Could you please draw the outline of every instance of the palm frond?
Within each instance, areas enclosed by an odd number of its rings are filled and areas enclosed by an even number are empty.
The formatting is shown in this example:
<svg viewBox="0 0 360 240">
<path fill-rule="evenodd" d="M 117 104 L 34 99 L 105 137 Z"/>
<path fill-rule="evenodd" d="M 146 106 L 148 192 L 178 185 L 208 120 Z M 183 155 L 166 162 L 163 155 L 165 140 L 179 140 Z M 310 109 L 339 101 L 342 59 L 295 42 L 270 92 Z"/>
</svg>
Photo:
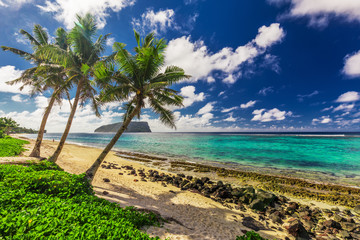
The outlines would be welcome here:
<svg viewBox="0 0 360 240">
<path fill-rule="evenodd" d="M 32 45 L 40 46 L 41 45 L 31 34 L 26 31 L 22 29 L 21 28 L 19 32 L 23 35 L 30 41 Z"/>
<path fill-rule="evenodd" d="M 155 113 L 159 114 L 160 121 L 165 125 L 170 127 L 176 129 L 175 121 L 175 117 L 171 110 L 166 109 L 163 107 L 161 102 L 155 98 L 153 97 L 149 97 L 149 102 L 152 109 Z"/>
<path fill-rule="evenodd" d="M 40 45 L 46 45 L 48 44 L 48 40 L 49 38 L 47 33 L 41 25 L 37 24 L 35 26 L 34 24 L 33 33 L 34 31 L 35 38 Z"/>
</svg>

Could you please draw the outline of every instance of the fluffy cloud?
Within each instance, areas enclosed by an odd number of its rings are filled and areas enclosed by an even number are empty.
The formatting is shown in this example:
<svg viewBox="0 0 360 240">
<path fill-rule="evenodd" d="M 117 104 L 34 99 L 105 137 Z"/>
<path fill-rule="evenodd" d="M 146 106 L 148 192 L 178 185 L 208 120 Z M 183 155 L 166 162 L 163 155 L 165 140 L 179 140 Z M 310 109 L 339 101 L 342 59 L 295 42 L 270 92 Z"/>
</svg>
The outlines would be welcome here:
<svg viewBox="0 0 360 240">
<path fill-rule="evenodd" d="M 7 81 L 10 81 L 16 79 L 20 77 L 23 71 L 21 70 L 16 69 L 15 66 L 8 65 L 6 66 L 0 67 L 0 92 L 20 93 L 25 94 L 29 94 L 31 90 L 29 87 L 24 87 L 23 91 L 18 90 L 21 86 L 21 84 L 11 85 L 6 84 Z"/>
<path fill-rule="evenodd" d="M 337 102 L 355 102 L 360 100 L 360 94 L 358 92 L 354 91 L 350 91 L 345 93 L 341 95 L 340 95 L 336 101 Z"/>
<path fill-rule="evenodd" d="M 13 96 L 12 95 L 11 100 L 17 102 L 23 102 L 27 100 L 22 99 L 22 98 L 20 94 L 18 94 Z"/>
<path fill-rule="evenodd" d="M 342 104 L 338 106 L 339 107 L 334 108 L 333 112 L 340 111 L 351 111 L 354 107 L 356 105 L 352 104 Z"/>
<path fill-rule="evenodd" d="M 345 57 L 345 64 L 343 69 L 343 73 L 351 78 L 360 77 L 360 51 L 358 51 L 358 52 L 352 55 L 349 55 Z"/>
<path fill-rule="evenodd" d="M 53 13 L 56 20 L 62 23 L 69 29 L 73 26 L 76 19 L 76 14 L 83 15 L 87 13 L 91 13 L 96 19 L 98 26 L 101 30 L 106 24 L 106 19 L 109 15 L 109 10 L 112 10 L 114 12 L 118 12 L 124 8 L 133 5 L 135 2 L 135 0 L 77 0 L 47 0 L 44 5 L 36 5 L 44 12 Z"/>
<path fill-rule="evenodd" d="M 283 3 L 290 3 L 290 10 L 287 16 L 294 17 L 309 17 L 310 21 L 309 22 L 310 25 L 321 26 L 326 26 L 331 16 L 341 17 L 348 21 L 360 21 L 360 1 L 356 0 L 267 0 L 268 2 L 273 3 L 277 5 L 281 5 Z"/>
<path fill-rule="evenodd" d="M 147 30 L 155 32 L 157 34 L 161 32 L 166 32 L 167 28 L 174 26 L 174 17 L 175 13 L 173 9 L 159 10 L 158 12 L 154 12 L 152 9 L 148 9 L 146 12 L 141 15 L 141 19 L 137 19 L 133 18 L 132 23 L 133 27 L 139 31 L 144 32 Z"/>
<path fill-rule="evenodd" d="M 260 47 L 265 48 L 269 47 L 276 43 L 280 42 L 285 36 L 285 34 L 279 23 L 274 23 L 269 26 L 270 27 L 264 26 L 260 27 L 258 30 L 258 34 L 254 40 L 256 44 Z"/>
<path fill-rule="evenodd" d="M 228 118 L 227 118 L 222 121 L 231 122 L 236 122 L 237 120 L 237 118 L 234 118 L 232 113 L 230 113 Z"/>
<path fill-rule="evenodd" d="M 93 132 L 96 127 L 106 124 L 109 124 L 115 121 L 121 121 L 120 117 L 124 114 L 109 110 L 103 111 L 101 118 L 96 117 L 90 104 L 88 104 L 83 107 L 78 108 L 71 128 L 71 132 Z M 37 110 L 30 112 L 29 111 L 17 112 L 15 111 L 4 114 L 6 117 L 10 117 L 17 121 L 21 125 L 29 128 L 38 129 L 40 125 L 41 119 L 46 107 L 47 107 L 49 99 L 44 96 L 38 96 L 34 99 Z M 64 101 L 61 106 L 55 105 L 52 110 L 48 120 L 46 128 L 48 132 L 61 132 L 64 130 L 70 111 L 70 106 L 68 101 Z"/>
<path fill-rule="evenodd" d="M 322 116 L 322 117 L 318 119 L 316 118 L 312 120 L 312 124 L 316 125 L 317 123 L 326 124 L 332 122 L 332 119 L 328 116 Z"/>
<path fill-rule="evenodd" d="M 112 47 L 115 42 L 115 38 L 111 37 L 106 40 L 106 45 L 110 47 Z"/>
<path fill-rule="evenodd" d="M 243 109 L 249 108 L 254 106 L 255 105 L 257 101 L 250 101 L 245 104 L 241 104 L 240 107 Z"/>
<path fill-rule="evenodd" d="M 224 108 L 220 111 L 223 113 L 227 113 L 230 112 L 234 110 L 236 110 L 240 107 L 235 106 L 235 107 L 228 108 Z"/>
<path fill-rule="evenodd" d="M 183 104 L 185 108 L 190 106 L 195 102 L 200 102 L 205 100 L 205 94 L 202 92 L 198 93 L 200 94 L 195 94 L 195 90 L 196 90 L 194 86 L 188 85 L 190 86 L 186 86 L 180 89 L 180 95 L 182 95 L 184 97 Z"/>
<path fill-rule="evenodd" d="M 255 110 L 251 113 L 255 116 L 250 120 L 253 121 L 267 122 L 274 121 L 278 121 L 283 120 L 287 117 L 285 116 L 290 116 L 293 114 L 290 112 L 282 111 L 278 110 L 280 109 L 274 108 L 268 111 L 267 111 L 264 109 Z"/>
<path fill-rule="evenodd" d="M 214 104 L 217 102 L 210 102 L 208 103 L 197 112 L 197 115 L 201 115 L 209 113 L 214 109 Z"/>
<path fill-rule="evenodd" d="M 232 48 L 226 47 L 215 53 L 211 53 L 203 41 L 190 42 L 190 36 L 185 36 L 170 41 L 165 54 L 166 65 L 176 65 L 182 67 L 188 75 L 192 75 L 192 79 L 188 80 L 194 82 L 201 79 L 208 80 L 209 82 L 213 82 L 213 78 L 211 78 L 213 71 L 220 71 L 225 75 L 223 82 L 230 84 L 234 83 L 241 74 L 241 65 L 246 62 L 249 62 L 259 55 L 264 53 L 266 49 L 276 43 L 281 42 L 285 35 L 283 30 L 278 23 L 274 23 L 269 26 L 263 26 L 259 28 L 259 32 L 255 39 L 243 46 L 240 46 L 234 50 Z"/>
</svg>

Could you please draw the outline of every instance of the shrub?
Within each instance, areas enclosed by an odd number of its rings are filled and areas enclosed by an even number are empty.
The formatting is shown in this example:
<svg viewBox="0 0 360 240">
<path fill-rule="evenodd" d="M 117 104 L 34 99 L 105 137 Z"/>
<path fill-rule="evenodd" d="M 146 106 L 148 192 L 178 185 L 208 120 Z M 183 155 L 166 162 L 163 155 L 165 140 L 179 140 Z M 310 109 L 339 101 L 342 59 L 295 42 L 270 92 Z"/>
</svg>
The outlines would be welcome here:
<svg viewBox="0 0 360 240">
<path fill-rule="evenodd" d="M 158 238 L 150 238 L 147 234 L 140 231 L 141 227 L 148 225 L 159 225 L 157 218 L 153 213 L 141 213 L 132 207 L 122 208 L 117 204 L 106 201 L 95 196 L 89 183 L 85 180 L 84 175 L 75 175 L 62 171 L 53 163 L 44 163 L 37 165 L 24 166 L 10 165 L 0 165 L 0 239 L 116 239 L 160 239 Z"/>
<path fill-rule="evenodd" d="M 4 136 L 6 137 L 0 138 L 0 157 L 9 157 L 18 155 L 27 149 L 22 148 L 24 144 L 28 144 L 29 142 L 24 140 L 12 138 L 8 136 Z"/>
<path fill-rule="evenodd" d="M 266 239 L 261 237 L 258 233 L 256 233 L 253 231 L 249 231 L 247 232 L 246 233 L 246 234 L 242 236 L 238 236 L 237 235 L 236 240 L 266 240 Z"/>
</svg>

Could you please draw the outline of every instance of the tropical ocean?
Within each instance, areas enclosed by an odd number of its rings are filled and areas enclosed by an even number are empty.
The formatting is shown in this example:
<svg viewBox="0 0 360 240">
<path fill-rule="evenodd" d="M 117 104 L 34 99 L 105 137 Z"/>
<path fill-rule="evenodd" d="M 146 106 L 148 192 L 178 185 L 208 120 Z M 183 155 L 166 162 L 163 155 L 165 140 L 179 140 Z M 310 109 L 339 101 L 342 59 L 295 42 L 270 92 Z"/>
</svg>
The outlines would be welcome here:
<svg viewBox="0 0 360 240">
<path fill-rule="evenodd" d="M 339 176 L 340 175 L 349 177 L 360 176 L 360 133 L 239 133 L 126 133 L 119 140 L 113 149 L 161 155 L 190 161 L 205 162 L 211 161 L 212 162 L 239 164 L 248 166 L 321 172 Z M 109 142 L 113 135 L 109 133 L 72 133 L 67 137 L 67 142 L 84 145 L 102 148 Z M 60 140 L 61 134 L 49 133 L 44 136 L 45 139 L 56 140 Z M 30 138 L 36 138 L 36 134 L 27 134 L 26 136 Z"/>
</svg>

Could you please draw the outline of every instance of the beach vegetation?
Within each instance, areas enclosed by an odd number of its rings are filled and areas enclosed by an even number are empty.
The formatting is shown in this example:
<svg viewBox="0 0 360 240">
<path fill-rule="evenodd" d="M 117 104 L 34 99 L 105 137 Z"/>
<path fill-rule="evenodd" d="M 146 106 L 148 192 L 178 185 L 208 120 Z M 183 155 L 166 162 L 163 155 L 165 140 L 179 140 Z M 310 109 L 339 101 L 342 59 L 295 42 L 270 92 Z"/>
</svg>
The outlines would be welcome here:
<svg viewBox="0 0 360 240">
<path fill-rule="evenodd" d="M 1 136 L 4 136 L 4 134 L 8 135 L 13 129 L 18 127 L 20 125 L 17 123 L 12 118 L 2 117 L 0 119 L 0 126 Z"/>
<path fill-rule="evenodd" d="M 27 166 L 11 165 L 0 165 L 0 206 L 2 206 L 0 213 L 0 238 L 7 239 L 144 239 L 160 239 L 150 237 L 139 229 L 145 226 L 154 225 L 159 226 L 159 218 L 151 212 L 147 213 L 138 211 L 133 207 L 121 208 L 118 204 L 96 197 L 89 182 L 85 179 L 84 174 L 76 175 L 62 171 L 56 164 L 46 161 L 39 164 L 31 164 Z"/>
<path fill-rule="evenodd" d="M 262 237 L 257 233 L 253 231 L 249 231 L 247 232 L 242 236 L 238 236 L 237 235 L 236 240 L 266 240 L 266 239 Z"/>
<path fill-rule="evenodd" d="M 65 95 L 70 101 L 69 90 L 72 86 L 66 80 L 66 75 L 62 66 L 55 65 L 48 59 L 41 59 L 35 54 L 40 47 L 45 47 L 50 45 L 50 38 L 45 28 L 37 24 L 33 28 L 33 34 L 30 33 L 22 29 L 19 31 L 32 45 L 34 52 L 30 53 L 19 49 L 5 46 L 0 47 L 5 51 L 9 51 L 16 54 L 33 63 L 35 63 L 35 66 L 23 71 L 20 77 L 14 80 L 6 82 L 10 85 L 21 84 L 20 90 L 23 90 L 26 86 L 31 88 L 30 97 L 35 95 L 52 89 L 53 91 L 48 104 L 43 115 L 35 144 L 31 153 L 30 154 L 31 157 L 40 157 L 40 148 L 45 130 L 45 128 L 48 117 L 55 102 L 60 104 Z M 65 50 L 67 47 L 67 32 L 62 28 L 58 28 L 56 32 L 55 42 L 51 44 Z"/>
<path fill-rule="evenodd" d="M 164 51 L 166 47 L 166 43 L 164 39 L 156 39 L 154 33 L 150 33 L 143 40 L 138 33 L 134 31 L 137 45 L 134 50 L 134 55 L 125 49 L 126 45 L 118 42 L 114 43 L 113 48 L 115 52 L 114 59 L 114 63 L 102 63 L 98 65 L 95 75 L 100 81 L 104 81 L 113 83 L 101 90 L 100 96 L 101 102 L 127 102 L 124 107 L 125 112 L 123 124 L 90 168 L 86 172 L 88 178 L 91 182 L 97 170 L 106 156 L 126 129 L 134 117 L 140 118 L 142 108 L 144 108 L 146 103 L 151 110 L 159 115 L 159 120 L 164 124 L 172 128 L 176 128 L 175 123 L 175 116 L 167 107 L 174 106 L 178 107 L 182 106 L 183 97 L 179 96 L 177 91 L 170 88 L 171 85 L 189 77 L 182 68 L 175 66 L 170 66 L 164 67 Z M 160 71 L 165 68 L 164 72 Z"/>
<path fill-rule="evenodd" d="M 20 154 L 27 149 L 23 148 L 24 144 L 29 144 L 29 142 L 24 140 L 13 138 L 6 135 L 4 137 L 0 138 L 0 157 L 11 157 L 16 156 Z"/>
</svg>

